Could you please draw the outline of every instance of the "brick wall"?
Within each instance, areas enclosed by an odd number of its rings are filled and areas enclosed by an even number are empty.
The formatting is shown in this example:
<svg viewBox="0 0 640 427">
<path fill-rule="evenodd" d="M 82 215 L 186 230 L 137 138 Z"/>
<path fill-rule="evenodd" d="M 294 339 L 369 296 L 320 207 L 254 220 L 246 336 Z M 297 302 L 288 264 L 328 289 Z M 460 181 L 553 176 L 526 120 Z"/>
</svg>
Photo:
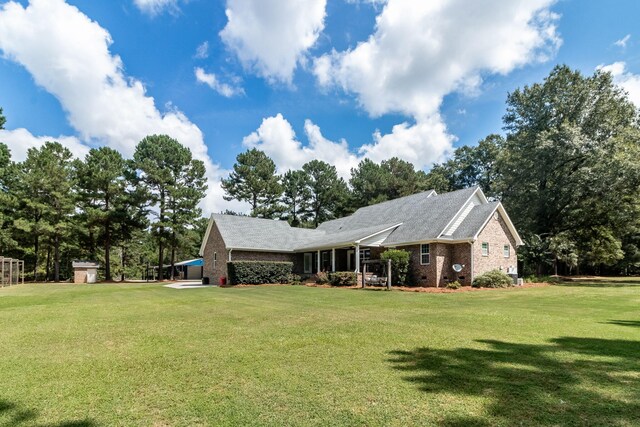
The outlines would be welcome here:
<svg viewBox="0 0 640 427">
<path fill-rule="evenodd" d="M 473 246 L 474 266 L 474 277 L 491 270 L 501 268 L 506 273 L 510 266 L 517 268 L 517 258 L 515 240 L 502 217 L 498 214 L 497 220 L 495 215 L 491 218 L 483 230 L 482 230 Z M 482 245 L 483 241 L 489 243 L 489 251 L 488 256 L 482 256 Z M 510 249 L 509 257 L 503 257 L 503 245 L 509 245 Z"/>
<path fill-rule="evenodd" d="M 228 253 L 221 235 L 215 223 L 212 226 L 208 239 L 205 245 L 203 256 L 204 263 L 203 276 L 209 278 L 211 284 L 217 284 L 220 277 L 227 277 L 227 270 L 226 263 L 228 259 Z M 214 264 L 214 253 L 217 253 L 217 260 Z"/>
<path fill-rule="evenodd" d="M 296 263 L 296 254 L 290 253 L 262 252 L 258 251 L 247 251 L 233 250 L 231 256 L 231 261 L 264 261 L 287 262 L 292 262 Z"/>
<path fill-rule="evenodd" d="M 420 245 L 412 245 L 397 248 L 410 251 L 410 275 L 414 284 L 420 286 L 441 287 L 446 286 L 448 281 L 457 280 L 462 284 L 466 285 L 470 285 L 471 281 L 471 249 L 468 243 L 455 244 L 441 243 L 430 243 L 430 260 L 429 264 L 421 265 Z M 460 273 L 454 272 L 452 268 L 453 264 L 460 264 L 464 266 Z"/>
</svg>

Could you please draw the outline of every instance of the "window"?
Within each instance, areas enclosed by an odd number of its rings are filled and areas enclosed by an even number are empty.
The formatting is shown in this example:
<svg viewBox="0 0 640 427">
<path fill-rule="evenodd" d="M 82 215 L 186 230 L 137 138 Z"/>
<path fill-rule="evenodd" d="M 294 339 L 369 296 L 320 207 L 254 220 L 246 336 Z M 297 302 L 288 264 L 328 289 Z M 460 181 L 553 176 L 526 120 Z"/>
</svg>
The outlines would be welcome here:
<svg viewBox="0 0 640 427">
<path fill-rule="evenodd" d="M 213 257 L 213 267 L 215 271 L 217 264 L 217 252 L 214 252 Z"/>
<path fill-rule="evenodd" d="M 422 244 L 420 248 L 420 261 L 422 265 L 426 265 L 430 263 L 430 245 L 428 244 Z"/>
<path fill-rule="evenodd" d="M 312 253 L 304 253 L 304 273 L 306 274 L 310 274 L 312 269 Z"/>
<path fill-rule="evenodd" d="M 489 243 L 487 242 L 483 242 L 482 245 L 482 256 L 488 256 L 489 254 Z"/>
<path fill-rule="evenodd" d="M 509 258 L 510 256 L 510 246 L 508 245 L 504 245 L 503 248 L 503 254 L 505 258 Z"/>
<path fill-rule="evenodd" d="M 330 253 L 328 252 L 323 252 L 321 253 L 322 263 L 322 270 L 326 271 L 330 271 L 331 269 L 331 267 L 329 257 Z"/>
<path fill-rule="evenodd" d="M 370 260 L 371 256 L 371 250 L 369 249 L 361 249 L 360 252 L 360 261 L 363 261 Z"/>
</svg>

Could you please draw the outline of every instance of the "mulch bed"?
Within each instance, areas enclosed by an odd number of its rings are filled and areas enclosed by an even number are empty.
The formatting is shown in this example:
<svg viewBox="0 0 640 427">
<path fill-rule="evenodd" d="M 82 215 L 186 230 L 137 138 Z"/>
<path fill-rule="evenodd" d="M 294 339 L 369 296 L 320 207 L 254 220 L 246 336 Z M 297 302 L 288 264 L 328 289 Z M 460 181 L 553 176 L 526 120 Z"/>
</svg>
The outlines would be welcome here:
<svg viewBox="0 0 640 427">
<path fill-rule="evenodd" d="M 429 287 L 418 287 L 396 286 L 392 286 L 392 290 L 407 292 L 434 293 L 447 293 L 470 292 L 480 291 L 503 290 L 512 290 L 524 288 L 533 288 L 550 286 L 548 283 L 527 283 L 520 286 L 516 286 L 508 288 L 474 288 L 470 286 L 463 286 L 458 289 L 453 289 Z M 361 286 L 333 286 L 329 284 L 318 284 L 311 282 L 307 282 L 302 285 L 309 287 L 347 289 L 357 290 L 362 289 Z M 219 287 L 224 288 L 247 288 L 259 286 L 261 287 L 276 286 L 293 286 L 289 284 L 264 284 L 256 285 L 241 284 L 237 285 L 224 285 Z M 364 290 L 382 291 L 387 289 L 383 286 L 367 286 Z"/>
<path fill-rule="evenodd" d="M 392 290 L 396 290 L 406 292 L 438 293 L 448 293 L 469 292 L 493 290 L 509 290 L 525 288 L 532 288 L 549 286 L 549 283 L 527 283 L 520 286 L 516 286 L 508 288 L 474 288 L 470 286 L 463 286 L 458 289 L 453 289 L 429 287 L 418 287 L 396 286 L 392 286 Z M 325 284 L 305 283 L 305 286 L 312 287 L 351 289 L 362 289 L 361 286 L 348 286 L 338 287 Z M 364 290 L 386 290 L 386 287 L 380 286 L 376 287 L 368 286 Z"/>
</svg>

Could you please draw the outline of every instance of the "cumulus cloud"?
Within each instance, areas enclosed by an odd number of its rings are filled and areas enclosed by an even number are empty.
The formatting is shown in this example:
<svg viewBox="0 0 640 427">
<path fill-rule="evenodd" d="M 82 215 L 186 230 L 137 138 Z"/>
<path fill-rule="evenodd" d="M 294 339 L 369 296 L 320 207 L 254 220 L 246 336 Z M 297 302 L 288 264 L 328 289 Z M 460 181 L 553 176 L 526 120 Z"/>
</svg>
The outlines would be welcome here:
<svg viewBox="0 0 640 427">
<path fill-rule="evenodd" d="M 613 78 L 613 82 L 624 89 L 628 94 L 630 101 L 640 108 L 640 75 L 632 73 L 626 70 L 626 63 L 621 61 L 606 65 L 601 65 L 596 68 L 605 72 L 610 72 Z"/>
<path fill-rule="evenodd" d="M 230 85 L 226 83 L 221 83 L 218 79 L 216 75 L 212 73 L 206 73 L 203 68 L 199 67 L 194 69 L 196 80 L 201 83 L 205 84 L 217 92 L 221 95 L 227 97 L 227 98 L 244 93 L 244 90 L 240 87 Z"/>
<path fill-rule="evenodd" d="M 299 63 L 304 61 L 304 55 L 315 43 L 324 26 L 326 0 L 227 0 L 226 14 L 229 22 L 220 33 L 220 37 L 227 46 L 238 58 L 245 68 L 254 72 L 272 82 L 291 83 L 294 71 Z"/>
<path fill-rule="evenodd" d="M 28 70 L 37 84 L 56 97 L 66 112 L 70 123 L 79 132 L 79 139 L 92 145 L 104 144 L 112 147 L 131 157 L 137 143 L 145 136 L 151 134 L 168 134 L 190 148 L 195 158 L 205 162 L 210 190 L 203 206 L 207 212 L 223 209 L 219 181 L 223 171 L 209 158 L 201 130 L 180 111 L 170 105 L 164 113 L 158 110 L 152 97 L 148 96 L 141 82 L 125 75 L 121 59 L 108 51 L 112 41 L 108 32 L 77 9 L 61 0 L 31 0 L 27 8 L 13 1 L 4 4 L 0 9 L 0 47 L 5 57 L 20 64 Z"/>
<path fill-rule="evenodd" d="M 445 0 L 425 2 L 415 2 L 407 0 L 390 0 L 376 20 L 376 31 L 367 40 L 351 50 L 324 55 L 315 63 L 315 71 L 321 85 L 334 84 L 357 95 L 363 107 L 374 117 L 394 111 L 418 117 L 430 115 L 437 111 L 443 96 L 454 91 L 479 86 L 483 72 L 505 74 L 517 67 L 535 61 L 547 59 L 560 44 L 555 25 L 557 17 L 547 9 L 553 0 L 518 1 L 506 2 L 495 0 L 485 0 L 470 3 L 462 0 Z"/>
<path fill-rule="evenodd" d="M 484 74 L 506 74 L 516 68 L 532 62 L 545 60 L 555 53 L 561 42 L 556 30 L 557 15 L 548 10 L 554 0 L 522 0 L 506 2 L 498 0 L 484 0 L 473 2 L 461 0 L 443 0 L 424 2 L 405 0 L 389 0 L 377 18 L 375 31 L 369 38 L 352 49 L 341 52 L 334 51 L 315 59 L 313 69 L 319 84 L 324 88 L 336 87 L 355 95 L 361 105 L 370 115 L 375 117 L 390 113 L 401 113 L 414 119 L 415 125 L 402 124 L 395 127 L 391 135 L 377 136 L 373 145 L 362 147 L 366 154 L 377 157 L 389 150 L 425 166 L 451 147 L 446 142 L 452 140 L 438 112 L 445 94 L 460 92 L 470 95 L 478 94 Z"/>
<path fill-rule="evenodd" d="M 60 136 L 56 137 L 48 136 L 34 136 L 27 129 L 21 128 L 10 130 L 0 130 L 0 142 L 5 143 L 11 151 L 12 160 L 17 161 L 24 161 L 27 156 L 28 150 L 32 148 L 39 148 L 46 142 L 51 141 L 55 141 L 69 149 L 75 158 L 84 158 L 89 151 L 90 147 L 82 143 L 77 137 L 71 136 Z"/>
<path fill-rule="evenodd" d="M 159 14 L 167 10 L 175 12 L 178 11 L 178 0 L 133 0 L 136 7 L 141 11 L 149 15 L 154 16 Z"/>
<path fill-rule="evenodd" d="M 327 139 L 321 133 L 320 128 L 309 120 L 306 120 L 304 128 L 308 142 L 306 146 L 297 139 L 291 124 L 280 114 L 276 116 L 265 118 L 258 129 L 243 139 L 243 145 L 248 148 L 257 148 L 263 151 L 274 160 L 280 173 L 293 169 L 299 169 L 304 164 L 315 159 L 322 160 L 335 166 L 340 176 L 348 179 L 350 172 L 350 168 L 356 166 L 359 160 L 357 156 L 349 150 L 348 143 L 344 140 L 334 142 Z"/>
<path fill-rule="evenodd" d="M 339 175 L 347 180 L 350 178 L 350 170 L 366 157 L 376 162 L 399 156 L 421 167 L 425 165 L 424 158 L 441 161 L 451 148 L 451 140 L 440 121 L 419 123 L 414 125 L 404 123 L 394 126 L 392 133 L 383 135 L 377 130 L 372 136 L 372 143 L 361 146 L 356 153 L 351 151 L 346 140 L 332 141 L 323 136 L 320 127 L 309 120 L 305 120 L 304 131 L 308 143 L 304 144 L 298 139 L 291 125 L 280 113 L 275 116 L 265 118 L 258 129 L 243 139 L 243 145 L 248 148 L 257 148 L 263 151 L 274 160 L 280 173 L 293 169 L 300 169 L 303 164 L 314 159 L 322 160 L 335 166 Z"/>
</svg>

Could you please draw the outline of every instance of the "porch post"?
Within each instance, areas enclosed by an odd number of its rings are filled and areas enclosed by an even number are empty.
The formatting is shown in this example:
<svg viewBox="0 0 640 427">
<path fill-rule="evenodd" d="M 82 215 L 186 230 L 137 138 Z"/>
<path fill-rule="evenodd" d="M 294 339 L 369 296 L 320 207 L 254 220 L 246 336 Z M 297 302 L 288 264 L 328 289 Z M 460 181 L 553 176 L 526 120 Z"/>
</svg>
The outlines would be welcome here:
<svg viewBox="0 0 640 427">
<path fill-rule="evenodd" d="M 331 260 L 332 264 L 332 272 L 334 272 L 336 271 L 335 262 L 335 248 L 332 248 Z"/>
<path fill-rule="evenodd" d="M 359 242 L 357 245 L 356 243 L 355 254 L 355 261 L 356 265 L 355 272 L 358 273 L 360 272 L 360 247 Z"/>
<path fill-rule="evenodd" d="M 317 272 L 318 274 L 321 270 L 320 268 L 321 258 L 321 252 L 319 249 L 317 252 Z"/>
</svg>

